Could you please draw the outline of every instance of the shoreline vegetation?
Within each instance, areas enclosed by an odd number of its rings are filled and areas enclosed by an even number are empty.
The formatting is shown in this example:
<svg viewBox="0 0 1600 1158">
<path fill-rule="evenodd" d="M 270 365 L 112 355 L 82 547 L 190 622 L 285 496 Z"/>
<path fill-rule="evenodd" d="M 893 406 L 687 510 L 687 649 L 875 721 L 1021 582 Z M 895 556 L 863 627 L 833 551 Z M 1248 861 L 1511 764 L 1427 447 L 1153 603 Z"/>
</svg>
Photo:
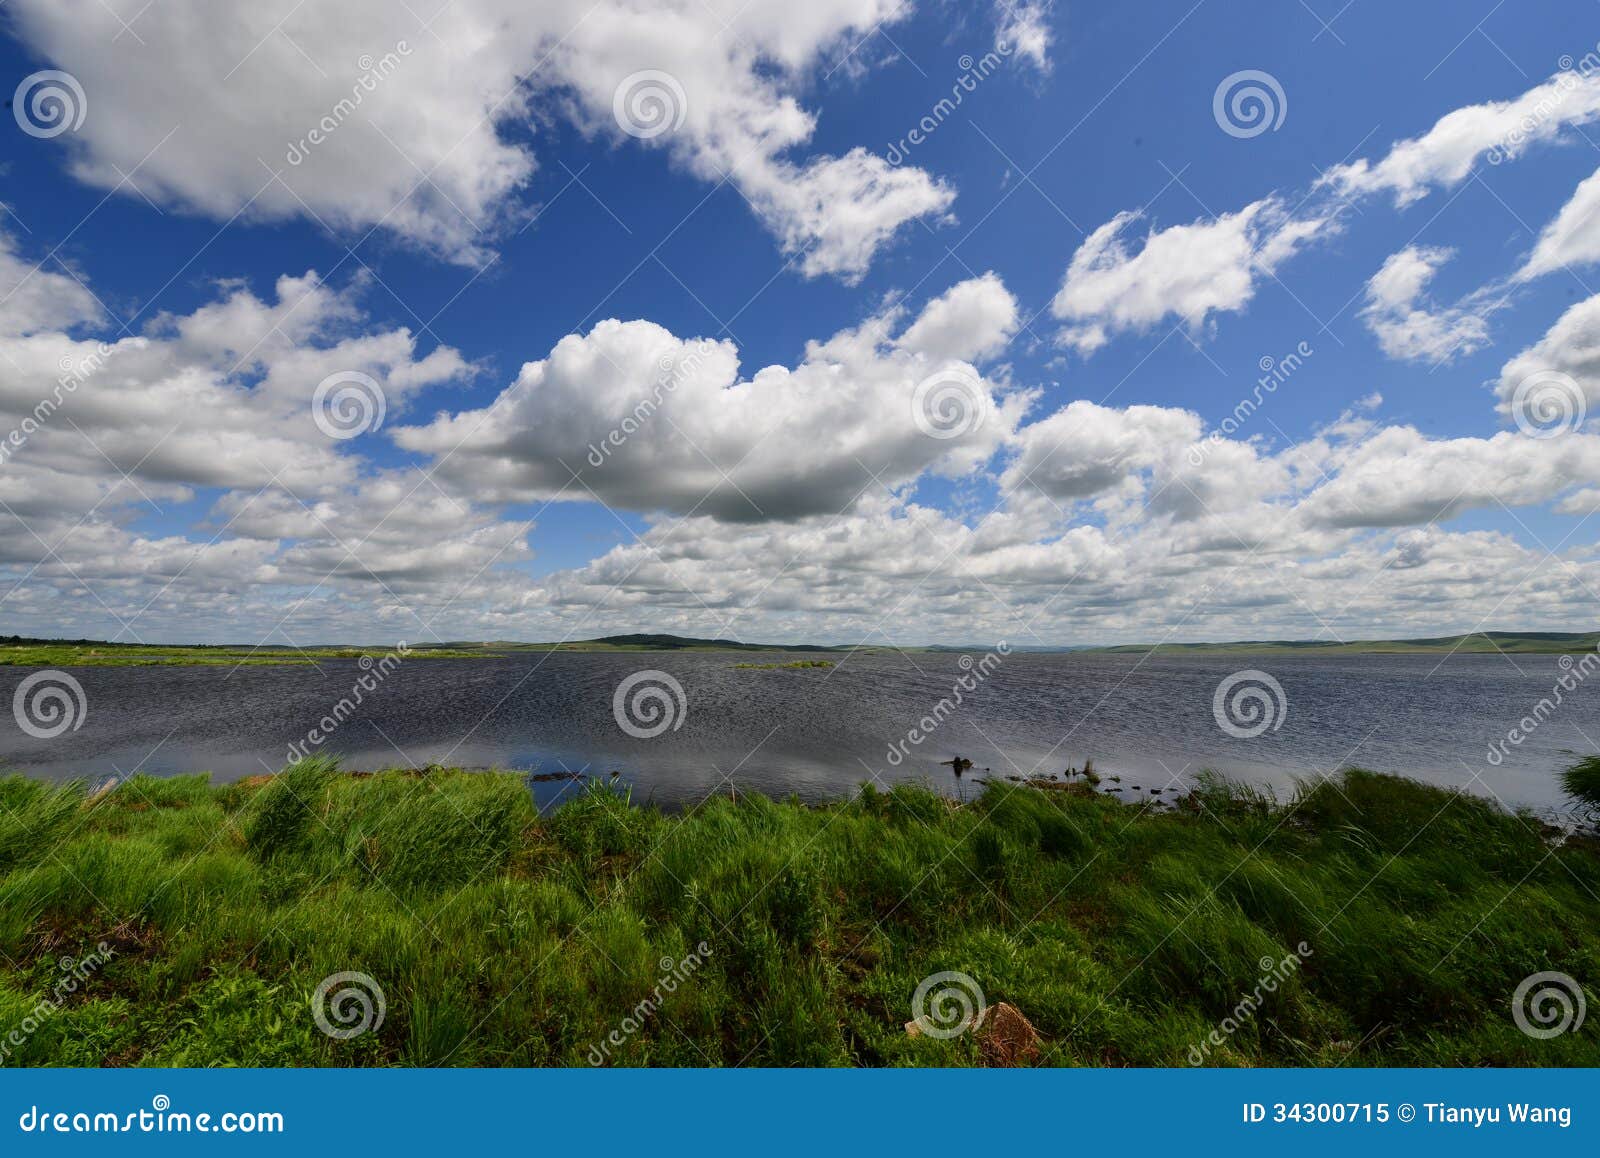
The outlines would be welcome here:
<svg viewBox="0 0 1600 1158">
<path fill-rule="evenodd" d="M 1481 798 L 1353 768 L 1284 800 L 1208 775 L 1166 809 L 1122 803 L 1081 782 L 990 783 L 967 803 L 905 785 L 817 807 L 745 793 L 718 795 L 680 814 L 634 805 L 618 787 L 591 782 L 541 816 L 521 774 L 437 769 L 350 775 L 318 755 L 271 775 L 215 786 L 205 776 L 137 777 L 95 790 L 13 776 L 0 780 L 0 1051 L 8 1065 L 655 1065 L 972 1065 L 1000 1061 L 1069 1066 L 1597 1065 L 1596 1024 L 1541 1041 L 1517 1028 L 1510 997 L 1530 974 L 1557 970 L 1592 984 L 1600 957 L 1600 842 L 1503 811 Z M 940 975 L 962 975 L 990 1020 L 952 1036 L 921 1032 L 915 996 Z M 342 1026 L 364 1012 L 358 1034 L 330 1037 L 318 993 L 359 973 L 383 992 L 331 1015 Z M 1592 767 L 1565 782 L 1577 793 L 1599 788 Z"/>
<path fill-rule="evenodd" d="M 734 669 L 757 670 L 806 669 L 832 669 L 835 665 L 834 661 L 813 659 L 785 662 L 757 663 L 740 662 L 734 665 Z"/>
<path fill-rule="evenodd" d="M 1600 650 L 1600 633 L 1526 632 L 1477 632 L 1458 636 L 1340 642 L 1323 640 L 1137 644 L 1090 647 L 1012 647 L 1012 653 L 1059 654 L 1223 655 L 1488 654 L 1556 654 Z M 55 640 L 0 636 L 0 666 L 70 667 L 75 666 L 229 665 L 311 665 L 322 659 L 378 658 L 391 646 L 324 646 L 303 648 L 257 645 L 176 645 L 115 643 L 90 640 Z M 707 639 L 660 634 L 634 634 L 563 642 L 467 641 L 409 645 L 407 658 L 460 659 L 505 658 L 534 653 L 755 652 L 801 654 L 923 654 L 983 651 L 986 645 L 881 646 L 877 645 L 756 644 L 727 639 Z M 834 661 L 817 660 L 810 663 L 740 663 L 740 668 L 829 667 Z"/>
</svg>

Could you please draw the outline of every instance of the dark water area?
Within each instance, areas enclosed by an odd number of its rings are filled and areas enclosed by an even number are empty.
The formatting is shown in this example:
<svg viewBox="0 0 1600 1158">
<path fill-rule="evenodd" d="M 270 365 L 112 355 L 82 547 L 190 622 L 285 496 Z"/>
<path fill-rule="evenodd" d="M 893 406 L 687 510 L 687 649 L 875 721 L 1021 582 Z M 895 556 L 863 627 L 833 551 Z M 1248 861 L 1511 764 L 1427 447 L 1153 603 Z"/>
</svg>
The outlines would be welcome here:
<svg viewBox="0 0 1600 1158">
<path fill-rule="evenodd" d="M 294 746 L 337 754 L 349 770 L 440 764 L 619 777 L 637 799 L 682 806 L 728 786 L 814 801 L 850 794 L 863 781 L 927 783 L 948 794 L 973 794 L 977 777 L 1058 773 L 1091 757 L 1102 776 L 1120 775 L 1123 799 L 1144 798 L 1153 787 L 1175 795 L 1201 768 L 1283 789 L 1352 764 L 1478 792 L 1511 807 L 1558 808 L 1557 771 L 1600 738 L 1600 680 L 1579 684 L 1518 744 L 1506 740 L 1566 671 L 1555 655 L 1161 657 L 1011 654 L 980 677 L 982 655 L 876 653 L 839 659 L 835 668 L 750 670 L 735 664 L 812 657 L 668 652 L 636 654 L 560 653 L 482 660 L 407 659 L 380 680 L 353 661 L 322 661 L 318 666 L 74 668 L 88 705 L 78 729 L 36 739 L 1 715 L 0 763 L 50 780 L 208 771 L 220 782 L 280 768 Z M 1258 703 L 1279 725 L 1247 739 L 1225 731 L 1213 710 L 1217 687 L 1232 674 L 1253 666 L 1277 679 L 1286 705 Z M 613 702 L 619 684 L 646 668 L 669 674 L 684 691 L 681 710 L 673 689 L 651 677 L 632 689 L 666 688 L 661 699 L 638 701 L 634 732 L 664 727 L 653 739 L 632 736 L 619 725 Z M 316 744 L 306 738 L 364 678 L 376 686 Z M 542 804 L 577 790 L 575 782 L 548 780 L 533 784 Z M 0 670 L 0 689 L 8 698 L 33 669 Z M 946 763 L 959 755 L 974 764 L 960 779 Z M 1487 760 L 1491 743 L 1505 748 L 1498 766 Z M 975 687 L 952 696 L 963 676 Z"/>
</svg>

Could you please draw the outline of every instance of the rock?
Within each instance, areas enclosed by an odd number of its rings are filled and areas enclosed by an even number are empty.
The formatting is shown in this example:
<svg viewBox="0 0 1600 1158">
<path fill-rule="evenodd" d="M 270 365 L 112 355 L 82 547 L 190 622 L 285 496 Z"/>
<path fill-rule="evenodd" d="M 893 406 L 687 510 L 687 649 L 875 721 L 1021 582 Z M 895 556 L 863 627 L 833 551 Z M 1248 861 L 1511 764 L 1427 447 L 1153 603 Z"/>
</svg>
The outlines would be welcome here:
<svg viewBox="0 0 1600 1158">
<path fill-rule="evenodd" d="M 1039 1045 L 1041 1040 L 1037 1031 L 1023 1014 L 1015 1007 L 1004 1001 L 984 1010 L 976 1031 L 976 1038 L 985 1065 L 991 1067 L 1013 1067 L 1036 1062 L 1040 1055 Z"/>
</svg>

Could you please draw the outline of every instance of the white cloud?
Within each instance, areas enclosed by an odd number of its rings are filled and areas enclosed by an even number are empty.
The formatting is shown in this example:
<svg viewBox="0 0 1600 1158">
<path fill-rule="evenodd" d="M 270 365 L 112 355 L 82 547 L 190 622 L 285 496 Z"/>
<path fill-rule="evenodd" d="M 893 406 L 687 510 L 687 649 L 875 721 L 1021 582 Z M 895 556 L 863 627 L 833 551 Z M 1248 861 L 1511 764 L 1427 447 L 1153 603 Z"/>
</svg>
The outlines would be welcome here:
<svg viewBox="0 0 1600 1158">
<path fill-rule="evenodd" d="M 1600 170 L 1580 184 L 1555 218 L 1543 229 L 1533 251 L 1516 276 L 1517 280 L 1528 280 L 1563 268 L 1583 266 L 1600 260 Z"/>
<path fill-rule="evenodd" d="M 214 301 L 187 315 L 158 317 L 145 335 L 122 337 L 104 344 L 60 331 L 41 330 L 0 340 L 0 424 L 21 431 L 25 438 L 11 449 L 6 470 L 26 466 L 96 477 L 117 466 L 145 485 L 261 487 L 273 479 L 305 491 L 347 485 L 354 477 L 353 463 L 316 424 L 311 401 L 318 383 L 337 371 L 368 373 L 384 391 L 390 413 L 401 412 L 419 389 L 468 377 L 470 370 L 456 352 L 441 346 L 423 356 L 407 330 L 366 331 L 357 301 L 360 286 L 338 292 L 309 273 L 277 280 L 274 300 L 261 300 L 245 287 L 229 287 Z"/>
<path fill-rule="evenodd" d="M 844 511 L 863 491 L 898 486 L 929 470 L 960 475 L 980 467 L 1012 432 L 1028 397 L 1001 394 L 953 352 L 995 349 L 1015 307 L 997 279 L 985 278 L 959 286 L 930 304 L 896 342 L 890 331 L 901 315 L 894 310 L 809 347 L 797 367 L 769 366 L 743 378 L 732 342 L 683 340 L 650 321 L 603 320 L 585 335 L 568 335 L 545 358 L 527 364 L 491 406 L 399 430 L 395 439 L 406 449 L 444 456 L 440 474 L 478 494 L 509 500 L 589 499 L 636 510 L 703 511 L 729 520 L 764 521 Z M 927 426 L 939 396 L 919 394 L 918 386 L 948 375 L 962 419 L 951 438 L 934 437 Z"/>
<path fill-rule="evenodd" d="M 1113 488 L 1139 472 L 1147 470 L 1197 441 L 1202 431 L 1199 416 L 1181 409 L 1137 405 L 1118 410 L 1081 400 L 1072 402 L 1048 417 L 1022 427 L 1016 440 L 1018 452 L 1000 479 L 1005 490 L 1026 487 L 1063 502 L 1085 498 Z"/>
<path fill-rule="evenodd" d="M 1451 518 L 1469 509 L 1546 503 L 1583 483 L 1600 482 L 1600 437 L 1578 434 L 1547 440 L 1504 431 L 1491 437 L 1432 440 L 1409 426 L 1388 427 L 1358 445 L 1341 461 L 1336 477 L 1306 498 L 1300 509 L 1309 523 L 1338 527 L 1409 527 Z"/>
<path fill-rule="evenodd" d="M 1173 317 L 1198 332 L 1218 313 L 1242 312 L 1253 298 L 1259 281 L 1313 240 L 1340 231 L 1345 210 L 1361 198 L 1388 192 L 1404 207 L 1437 186 L 1457 184 L 1485 156 L 1495 162 L 1515 159 L 1533 144 L 1560 139 L 1566 130 L 1600 119 L 1600 75 L 1565 72 L 1513 99 L 1463 107 L 1443 116 L 1425 135 L 1396 142 L 1380 160 L 1362 159 L 1327 170 L 1290 212 L 1286 196 L 1274 193 L 1230 214 L 1149 232 L 1136 253 L 1127 245 L 1130 229 L 1144 214 L 1125 210 L 1089 235 L 1074 255 L 1051 311 L 1064 322 L 1061 341 L 1087 355 L 1121 332 L 1145 332 Z M 1503 286 L 1492 285 L 1444 310 L 1420 301 L 1426 282 L 1443 258 L 1441 249 L 1413 246 L 1393 256 L 1369 287 L 1367 319 L 1390 356 L 1443 361 L 1487 344 L 1487 315 L 1504 304 Z M 1600 177 L 1586 181 L 1543 235 L 1518 279 L 1600 257 Z M 1410 298 L 1397 295 L 1413 282 Z"/>
<path fill-rule="evenodd" d="M 1496 387 L 1500 412 L 1510 416 L 1519 390 L 1526 384 L 1547 383 L 1548 402 L 1569 409 L 1600 406 L 1600 293 L 1568 308 L 1540 340 L 1505 363 Z M 1564 399 L 1559 396 L 1563 393 L 1576 395 Z"/>
<path fill-rule="evenodd" d="M 997 46 L 1007 46 L 1018 57 L 1029 62 L 1042 72 L 1048 73 L 1051 68 L 1050 51 L 1053 41 L 1050 19 L 1052 4 L 1051 0 L 995 0 Z"/>
<path fill-rule="evenodd" d="M 99 320 L 101 312 L 98 302 L 88 289 L 70 274 L 45 269 L 42 263 L 29 261 L 17 252 L 13 238 L 0 229 L 0 336 L 11 337 L 49 328 L 66 328 Z"/>
<path fill-rule="evenodd" d="M 1409 246 L 1387 258 L 1381 268 L 1366 284 L 1366 303 L 1361 314 L 1387 356 L 1402 360 L 1426 361 L 1440 366 L 1489 344 L 1487 315 L 1496 305 L 1480 297 L 1452 307 L 1438 307 L 1426 294 L 1427 287 L 1440 267 L 1454 255 L 1454 251 L 1443 247 Z"/>
<path fill-rule="evenodd" d="M 1052 314 L 1067 323 L 1062 339 L 1085 354 L 1094 351 L 1120 331 L 1144 332 L 1169 318 L 1177 318 L 1198 332 L 1215 312 L 1240 312 L 1253 297 L 1259 277 L 1267 276 L 1321 231 L 1337 227 L 1330 219 L 1294 220 L 1278 198 L 1261 199 L 1232 214 L 1148 232 L 1137 252 L 1131 252 L 1126 241 L 1130 229 L 1143 215 L 1124 211 L 1090 234 L 1074 254 L 1062 286 L 1052 301 Z"/>
<path fill-rule="evenodd" d="M 677 0 L 641 9 L 623 0 L 458 1 L 409 7 L 378 0 L 302 5 L 290 0 L 173 0 L 141 9 L 128 35 L 112 10 L 94 0 L 18 0 L 10 9 L 15 28 L 33 50 L 77 78 L 87 94 L 88 116 L 71 138 L 73 172 L 96 186 L 144 194 L 221 218 L 276 219 L 305 215 L 340 230 L 363 233 L 378 226 L 457 261 L 485 261 L 500 228 L 519 216 L 538 161 L 519 131 L 546 113 L 563 110 L 585 127 L 636 147 L 614 119 L 614 97 L 625 79 L 647 70 L 668 74 L 671 131 L 649 139 L 707 181 L 732 180 L 805 273 L 857 278 L 901 224 L 947 210 L 954 192 L 919 169 L 894 167 L 858 148 L 837 156 L 807 156 L 815 119 L 796 100 L 812 66 L 852 37 L 907 14 L 891 0 L 828 0 L 803 6 L 767 0 L 736 6 Z"/>
<path fill-rule="evenodd" d="M 1331 169 L 1320 182 L 1347 196 L 1391 191 L 1400 206 L 1416 201 L 1438 186 L 1452 186 L 1465 178 L 1479 159 L 1487 154 L 1491 160 L 1513 160 L 1533 145 L 1558 139 L 1568 127 L 1585 125 L 1600 117 L 1600 72 L 1586 76 L 1566 71 L 1515 98 L 1463 107 L 1444 115 L 1425 135 L 1396 142 L 1380 161 L 1363 159 Z"/>
<path fill-rule="evenodd" d="M 1018 303 L 996 274 L 989 272 L 980 277 L 961 282 L 927 304 L 918 319 L 903 332 L 896 343 L 900 348 L 938 359 L 977 361 L 1000 354 L 1016 332 L 1019 324 Z"/>
</svg>

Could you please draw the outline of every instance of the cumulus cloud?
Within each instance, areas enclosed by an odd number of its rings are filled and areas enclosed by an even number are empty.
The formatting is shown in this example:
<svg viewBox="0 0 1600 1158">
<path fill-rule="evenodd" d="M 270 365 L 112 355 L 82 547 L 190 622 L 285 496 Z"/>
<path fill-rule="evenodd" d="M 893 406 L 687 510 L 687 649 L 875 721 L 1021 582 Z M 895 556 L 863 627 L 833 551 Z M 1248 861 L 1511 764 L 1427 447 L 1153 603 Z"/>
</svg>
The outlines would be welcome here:
<svg viewBox="0 0 1600 1158">
<path fill-rule="evenodd" d="M 838 156 L 806 155 L 816 120 L 796 99 L 810 68 L 850 38 L 906 15 L 892 0 L 837 0 L 802 6 L 763 0 L 723 12 L 694 0 L 676 0 L 642 10 L 624 0 L 458 1 L 419 9 L 372 0 L 329 5 L 174 0 L 140 10 L 128 35 L 111 9 L 93 0 L 20 0 L 10 8 L 14 25 L 32 49 L 82 82 L 89 113 L 71 140 L 73 173 L 96 186 L 144 194 L 221 218 L 278 219 L 303 215 L 338 229 L 365 232 L 378 226 L 456 261 L 486 261 L 499 229 L 519 215 L 538 161 L 525 131 L 538 117 L 565 113 L 586 129 L 631 145 L 662 146 L 697 176 L 736 184 L 804 273 L 858 278 L 901 224 L 946 211 L 955 193 L 920 169 L 896 167 L 858 148 Z"/>
<path fill-rule="evenodd" d="M 1106 491 L 1178 453 L 1199 439 L 1202 427 L 1198 416 L 1182 409 L 1138 405 L 1117 409 L 1079 400 L 1022 429 L 1015 440 L 1017 453 L 1000 480 L 1007 491 L 1027 486 L 1058 502 L 1070 502 Z"/>
<path fill-rule="evenodd" d="M 1410 246 L 1390 256 L 1366 285 L 1366 303 L 1361 314 L 1387 357 L 1442 365 L 1481 348 L 1489 343 L 1487 316 L 1494 304 L 1479 297 L 1453 307 L 1439 307 L 1426 294 L 1427 287 L 1440 267 L 1454 255 L 1454 250 L 1441 247 Z"/>
<path fill-rule="evenodd" d="M 996 273 L 990 273 L 959 283 L 926 305 L 921 314 L 901 335 L 896 344 L 902 349 L 938 359 L 978 361 L 997 355 L 1016 333 L 1019 323 L 1019 304 Z"/>
<path fill-rule="evenodd" d="M 1523 506 L 1547 502 L 1585 483 L 1600 482 L 1600 437 L 1576 434 L 1553 440 L 1534 439 L 1519 433 L 1501 432 L 1489 438 L 1429 439 L 1412 427 L 1387 427 L 1355 447 L 1340 465 L 1336 476 L 1305 499 L 1301 509 L 1309 523 L 1340 527 L 1401 527 L 1448 519 L 1472 508 Z"/>
<path fill-rule="evenodd" d="M 312 273 L 278 279 L 272 299 L 262 300 L 246 287 L 235 287 L 188 315 L 155 318 L 148 332 L 103 343 L 45 329 L 4 342 L 0 365 L 0 420 L 19 424 L 32 415 L 40 425 L 16 454 L 30 463 L 64 469 L 85 462 L 93 474 L 102 457 L 139 478 L 200 486 L 260 486 L 276 475 L 306 487 L 348 480 L 351 466 L 317 422 L 311 401 L 320 382 L 332 374 L 351 371 L 369 376 L 384 394 L 390 411 L 400 411 L 422 387 L 463 379 L 470 369 L 455 351 L 441 347 L 423 355 L 409 330 L 366 331 L 358 328 L 357 288 L 337 291 Z M 48 398 L 50 414 L 39 421 L 39 405 Z"/>
<path fill-rule="evenodd" d="M 1280 199 L 1269 196 L 1236 212 L 1189 224 L 1149 230 L 1136 252 L 1129 249 L 1128 236 L 1143 214 L 1124 211 L 1091 233 L 1074 253 L 1062 285 L 1051 303 L 1052 314 L 1066 323 L 1062 339 L 1082 353 L 1091 353 L 1120 332 L 1144 332 L 1169 318 L 1176 318 L 1198 332 L 1215 313 L 1241 311 L 1254 296 L 1257 284 L 1319 233 L 1337 226 L 1328 218 L 1295 219 Z"/>
<path fill-rule="evenodd" d="M 100 305 L 89 289 L 71 274 L 44 268 L 41 261 L 30 261 L 18 252 L 13 238 L 0 229 L 0 337 L 23 335 L 45 328 L 65 329 L 99 320 L 101 315 Z"/>
<path fill-rule="evenodd" d="M 420 389 L 466 380 L 472 369 L 447 346 L 422 352 L 409 331 L 371 329 L 360 307 L 361 285 L 336 289 L 311 273 L 280 278 L 266 298 L 241 285 L 221 286 L 215 299 L 187 314 L 156 317 L 145 333 L 95 340 L 90 334 L 30 324 L 25 333 L 0 335 L 0 429 L 4 474 L 0 484 L 0 546 L 24 583 L 8 596 L 69 635 L 90 596 L 103 614 L 101 632 L 136 639 L 139 608 L 200 591 L 201 603 L 296 579 L 310 585 L 323 578 L 295 561 L 309 541 L 340 539 L 343 572 L 369 574 L 407 566 L 407 555 L 380 536 L 364 556 L 357 544 L 382 521 L 350 522 L 348 514 L 385 497 L 383 478 L 365 470 L 354 441 L 335 439 L 318 422 L 313 403 L 317 387 L 330 373 L 363 373 L 384 393 L 390 412 L 401 413 Z M 494 538 L 487 521 L 458 512 L 434 541 L 414 540 L 419 562 L 437 566 L 473 536 Z M 166 517 L 170 507 L 221 490 L 209 513 L 183 534 L 150 535 L 130 529 L 136 514 Z M 409 515 L 393 524 L 415 536 L 420 525 Z M 91 323 L 65 310 L 56 325 Z M 430 494 L 406 504 L 412 512 L 424 512 Z M 48 285 L 49 274 L 38 273 L 26 285 Z M 273 526 L 258 521 L 275 510 Z"/>
<path fill-rule="evenodd" d="M 420 350 L 407 332 L 371 327 L 355 284 L 339 291 L 311 274 L 280 278 L 269 295 L 224 285 L 211 302 L 102 347 L 81 334 L 44 330 L 3 338 L 0 418 L 19 423 L 65 356 L 102 359 L 0 473 L 0 569 L 10 581 L 0 604 L 19 628 L 136 638 L 547 638 L 631 627 L 760 638 L 857 638 L 895 608 L 895 638 L 966 639 L 979 629 L 1037 642 L 1150 636 L 1153 624 L 1183 624 L 1188 634 L 1241 635 L 1268 619 L 1288 634 L 1317 632 L 1325 615 L 1369 630 L 1400 605 L 1409 631 L 1433 616 L 1491 609 L 1508 561 L 1538 562 L 1505 536 L 1431 526 L 1475 507 L 1550 503 L 1577 513 L 1600 492 L 1600 438 L 1434 439 L 1351 412 L 1301 444 L 1274 452 L 1264 439 L 1209 438 L 1200 417 L 1183 408 L 1074 402 L 1027 420 L 1033 392 L 1001 387 L 978 371 L 1016 329 L 1015 302 L 993 274 L 955 285 L 911 313 L 902 302 L 807 348 L 800 364 L 742 375 L 732 343 L 683 340 L 649 321 L 605 322 L 528 364 L 492 405 L 393 431 L 401 445 L 425 456 L 420 469 L 377 468 L 361 454 L 392 427 L 340 444 L 310 420 L 310 392 L 330 367 L 362 366 L 390 390 L 397 414 L 425 387 L 465 380 L 473 370 L 451 349 Z M 642 532 L 587 563 L 531 579 L 535 527 L 528 502 L 595 499 L 646 516 Z M 983 421 L 937 438 L 910 408 L 922 381 L 944 375 L 978 388 Z M 940 470 L 971 484 L 994 469 L 994 505 L 971 516 L 918 504 L 908 483 Z M 134 530 L 134 514 L 212 496 L 187 535 Z M 1528 614 L 1566 609 L 1571 593 L 1537 575 L 1526 587 Z"/>
<path fill-rule="evenodd" d="M 1330 168 L 1289 210 L 1287 196 L 1273 193 L 1235 212 L 1148 232 L 1136 251 L 1128 239 L 1143 213 L 1125 210 L 1090 234 L 1075 253 L 1051 309 L 1064 323 L 1060 340 L 1087 355 L 1122 332 L 1144 332 L 1172 318 L 1198 332 L 1217 314 L 1243 311 L 1254 297 L 1259 281 L 1313 240 L 1339 232 L 1344 214 L 1358 200 L 1387 192 L 1403 207 L 1438 187 L 1460 183 L 1482 157 L 1495 162 L 1514 160 L 1535 144 L 1552 141 L 1600 117 L 1600 73 L 1565 72 L 1515 98 L 1452 110 L 1423 135 L 1397 142 L 1380 159 L 1362 159 Z M 1448 309 L 1423 301 L 1424 287 L 1449 251 L 1413 245 L 1393 256 L 1368 287 L 1366 319 L 1391 357 L 1441 362 L 1487 344 L 1487 316 L 1504 304 L 1504 285 L 1491 285 Z M 1600 177 L 1586 180 L 1543 234 L 1515 281 L 1600 258 Z"/>
<path fill-rule="evenodd" d="M 1010 435 L 1027 403 L 1027 394 L 1001 392 L 962 357 L 996 349 L 1014 323 L 1015 304 L 996 278 L 986 277 L 958 286 L 930 303 L 896 340 L 892 331 L 903 315 L 894 309 L 809 348 L 797 367 L 767 366 L 744 378 L 732 342 L 681 339 L 653 322 L 608 320 L 561 340 L 547 357 L 529 363 L 489 407 L 398 430 L 395 438 L 405 449 L 447 457 L 440 476 L 502 500 L 597 499 L 634 510 L 703 511 L 728 520 L 760 521 L 840 512 L 867 490 L 901 485 L 928 471 L 966 475 L 989 459 Z"/>
<path fill-rule="evenodd" d="M 1547 403 L 1580 417 L 1587 408 L 1600 404 L 1600 293 L 1569 307 L 1539 341 L 1517 354 L 1503 366 L 1496 388 L 1501 413 L 1514 417 L 1520 391 L 1523 395 L 1522 407 L 1529 405 L 1528 390 L 1545 392 Z M 1531 417 L 1529 410 L 1523 409 L 1524 422 Z"/>
</svg>

